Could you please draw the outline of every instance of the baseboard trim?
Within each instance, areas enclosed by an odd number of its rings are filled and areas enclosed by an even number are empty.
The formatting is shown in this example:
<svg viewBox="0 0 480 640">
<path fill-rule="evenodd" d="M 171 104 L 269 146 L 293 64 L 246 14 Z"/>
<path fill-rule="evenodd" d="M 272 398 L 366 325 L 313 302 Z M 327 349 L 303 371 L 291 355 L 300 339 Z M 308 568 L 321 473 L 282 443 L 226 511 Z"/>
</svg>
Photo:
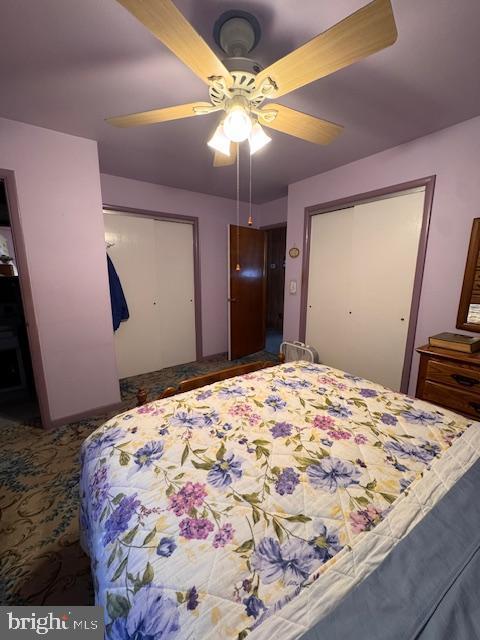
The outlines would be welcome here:
<svg viewBox="0 0 480 640">
<path fill-rule="evenodd" d="M 123 407 L 121 402 L 101 406 L 87 411 L 74 414 L 61 418 L 50 420 L 48 426 L 47 424 L 46 429 L 52 429 L 67 425 L 73 422 L 77 422 L 99 414 L 106 413 Z"/>
</svg>

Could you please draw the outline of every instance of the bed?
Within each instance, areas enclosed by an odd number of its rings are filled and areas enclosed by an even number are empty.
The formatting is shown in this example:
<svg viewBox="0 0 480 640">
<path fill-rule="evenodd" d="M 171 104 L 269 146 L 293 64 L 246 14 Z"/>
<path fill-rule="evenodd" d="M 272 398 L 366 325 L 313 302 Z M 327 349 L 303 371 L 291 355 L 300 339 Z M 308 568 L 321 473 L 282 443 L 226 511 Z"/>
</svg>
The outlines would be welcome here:
<svg viewBox="0 0 480 640">
<path fill-rule="evenodd" d="M 91 557 L 97 603 L 105 607 L 107 636 L 115 640 L 133 637 L 155 640 L 244 640 L 315 638 L 376 638 L 372 630 L 353 635 L 340 635 L 337 612 L 345 608 L 344 624 L 357 619 L 359 608 L 371 606 L 350 601 L 377 580 L 379 570 L 400 571 L 390 566 L 395 560 L 403 570 L 419 571 L 421 563 L 411 562 L 411 550 L 418 544 L 420 557 L 426 562 L 425 543 L 413 538 L 422 523 L 440 527 L 437 509 L 476 465 L 480 450 L 480 426 L 466 418 L 323 365 L 296 361 L 253 372 L 145 405 L 116 417 L 86 439 L 82 450 L 81 525 L 84 546 Z M 392 616 L 392 596 L 385 601 L 385 615 Z M 472 523 L 461 526 L 458 536 L 469 534 Z M 383 634 L 377 637 L 414 638 L 420 636 Z M 473 512 L 454 500 L 461 515 Z M 470 497 L 480 485 L 469 482 Z M 386 589 L 377 585 L 379 603 Z M 388 574 L 393 589 L 396 579 Z M 422 534 L 431 539 L 431 529 Z"/>
</svg>

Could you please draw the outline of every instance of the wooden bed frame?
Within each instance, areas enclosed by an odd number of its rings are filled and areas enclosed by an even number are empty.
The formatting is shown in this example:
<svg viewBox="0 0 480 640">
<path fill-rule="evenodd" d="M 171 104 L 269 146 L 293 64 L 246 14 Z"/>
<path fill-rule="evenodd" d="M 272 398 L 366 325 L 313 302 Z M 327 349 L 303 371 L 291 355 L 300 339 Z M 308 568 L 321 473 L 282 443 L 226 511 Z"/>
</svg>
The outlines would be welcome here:
<svg viewBox="0 0 480 640">
<path fill-rule="evenodd" d="M 257 361 L 211 372 L 200 376 L 194 377 L 181 381 L 177 387 L 168 387 L 157 397 L 148 400 L 148 391 L 143 388 L 138 389 L 137 394 L 137 406 L 141 406 L 149 402 L 170 397 L 180 393 L 193 390 L 216 382 L 231 378 L 274 366 L 280 363 L 284 362 L 284 355 L 280 353 L 278 362 L 262 361 Z"/>
</svg>

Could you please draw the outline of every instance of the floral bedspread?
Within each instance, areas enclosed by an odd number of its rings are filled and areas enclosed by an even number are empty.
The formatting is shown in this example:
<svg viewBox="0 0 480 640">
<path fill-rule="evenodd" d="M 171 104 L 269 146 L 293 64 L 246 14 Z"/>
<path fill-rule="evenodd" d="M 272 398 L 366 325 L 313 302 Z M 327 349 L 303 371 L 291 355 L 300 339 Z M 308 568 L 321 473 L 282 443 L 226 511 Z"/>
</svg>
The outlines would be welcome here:
<svg viewBox="0 0 480 640">
<path fill-rule="evenodd" d="M 245 639 L 275 612 L 307 590 L 338 554 L 348 554 L 358 536 L 367 536 L 395 505 L 396 501 L 471 424 L 467 419 L 326 366 L 297 362 L 278 366 L 153 403 L 116 417 L 86 439 L 82 450 L 81 523 L 85 542 L 91 557 L 98 604 L 105 606 L 108 638 L 119 640 L 131 637 L 168 640 Z"/>
</svg>

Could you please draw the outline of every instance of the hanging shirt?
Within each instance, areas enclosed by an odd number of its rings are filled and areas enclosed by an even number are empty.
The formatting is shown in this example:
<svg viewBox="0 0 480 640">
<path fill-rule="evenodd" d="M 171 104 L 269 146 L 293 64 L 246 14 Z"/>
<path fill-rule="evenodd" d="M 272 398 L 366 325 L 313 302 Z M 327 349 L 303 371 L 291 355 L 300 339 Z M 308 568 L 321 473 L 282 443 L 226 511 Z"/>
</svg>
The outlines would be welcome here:
<svg viewBox="0 0 480 640">
<path fill-rule="evenodd" d="M 113 327 L 115 332 L 120 325 L 121 322 L 129 318 L 129 311 L 120 280 L 113 264 L 109 256 L 107 255 L 108 272 L 112 313 Z"/>
</svg>

